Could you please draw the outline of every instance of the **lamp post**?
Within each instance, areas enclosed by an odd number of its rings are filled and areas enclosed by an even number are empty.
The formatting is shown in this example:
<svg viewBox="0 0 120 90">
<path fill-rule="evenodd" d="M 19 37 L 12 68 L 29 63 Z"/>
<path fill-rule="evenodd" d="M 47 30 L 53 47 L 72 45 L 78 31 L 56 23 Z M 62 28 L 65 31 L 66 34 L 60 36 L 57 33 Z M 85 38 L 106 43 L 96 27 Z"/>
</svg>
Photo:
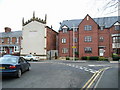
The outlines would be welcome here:
<svg viewBox="0 0 120 90">
<path fill-rule="evenodd" d="M 74 38 L 75 38 L 74 32 L 74 28 L 75 28 L 73 23 L 73 47 L 72 45 L 73 51 L 73 62 L 75 59 L 75 50 L 76 46 L 75 48 Z"/>
</svg>

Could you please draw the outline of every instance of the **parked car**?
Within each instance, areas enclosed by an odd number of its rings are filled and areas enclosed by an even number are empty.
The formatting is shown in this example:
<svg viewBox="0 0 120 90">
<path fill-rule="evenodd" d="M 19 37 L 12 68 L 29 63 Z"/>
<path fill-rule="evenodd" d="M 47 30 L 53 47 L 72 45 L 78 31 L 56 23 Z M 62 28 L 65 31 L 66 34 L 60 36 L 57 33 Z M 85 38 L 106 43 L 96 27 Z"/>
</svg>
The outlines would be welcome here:
<svg viewBox="0 0 120 90">
<path fill-rule="evenodd" d="M 33 61 L 38 61 L 39 59 L 39 57 L 37 56 L 31 55 L 27 55 L 22 58 L 25 58 L 26 60 Z"/>
<path fill-rule="evenodd" d="M 2 75 L 3 76 L 14 76 L 20 78 L 23 72 L 28 71 L 32 68 L 31 67 L 30 63 L 27 62 L 23 57 L 15 56 L 4 56 L 0 58 L 0 72 Z"/>
</svg>

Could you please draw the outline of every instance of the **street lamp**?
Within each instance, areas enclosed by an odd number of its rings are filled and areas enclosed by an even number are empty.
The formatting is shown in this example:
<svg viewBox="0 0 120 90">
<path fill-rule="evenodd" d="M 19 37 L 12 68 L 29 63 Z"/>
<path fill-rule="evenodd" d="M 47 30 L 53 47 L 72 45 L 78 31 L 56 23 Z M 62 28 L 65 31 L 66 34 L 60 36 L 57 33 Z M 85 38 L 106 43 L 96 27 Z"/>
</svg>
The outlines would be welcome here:
<svg viewBox="0 0 120 90">
<path fill-rule="evenodd" d="M 75 49 L 76 47 L 75 48 L 74 37 L 75 39 L 74 30 L 75 32 L 74 28 L 75 28 L 73 23 L 73 47 L 72 45 L 73 51 L 73 62 L 75 59 Z"/>
</svg>

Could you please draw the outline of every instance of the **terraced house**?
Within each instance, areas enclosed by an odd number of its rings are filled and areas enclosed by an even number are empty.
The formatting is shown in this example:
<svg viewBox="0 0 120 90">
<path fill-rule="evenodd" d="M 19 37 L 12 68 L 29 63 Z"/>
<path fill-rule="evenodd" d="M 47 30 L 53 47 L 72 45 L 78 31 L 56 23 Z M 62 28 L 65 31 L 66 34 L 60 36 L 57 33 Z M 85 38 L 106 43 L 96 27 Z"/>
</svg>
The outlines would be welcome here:
<svg viewBox="0 0 120 90">
<path fill-rule="evenodd" d="M 5 32 L 0 33 L 0 53 L 1 55 L 8 54 L 14 54 L 17 55 L 15 54 L 20 55 L 21 42 L 22 36 L 22 31 L 11 31 L 11 28 L 7 27 L 5 27 Z"/>
<path fill-rule="evenodd" d="M 66 20 L 62 22 L 59 30 L 59 56 L 62 57 L 72 57 L 75 52 L 76 57 L 89 56 L 98 56 L 111 57 L 113 53 L 120 55 L 120 17 L 116 16 L 108 17 L 92 18 L 88 15 L 85 15 L 87 16 L 83 19 L 67 20 Z"/>
</svg>

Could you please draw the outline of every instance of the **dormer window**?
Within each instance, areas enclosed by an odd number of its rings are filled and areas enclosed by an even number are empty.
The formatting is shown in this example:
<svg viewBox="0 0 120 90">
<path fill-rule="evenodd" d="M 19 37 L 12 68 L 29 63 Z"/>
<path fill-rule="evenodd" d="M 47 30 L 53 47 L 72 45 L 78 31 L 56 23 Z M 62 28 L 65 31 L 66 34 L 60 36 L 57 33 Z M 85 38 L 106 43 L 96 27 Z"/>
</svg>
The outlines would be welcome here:
<svg viewBox="0 0 120 90">
<path fill-rule="evenodd" d="M 68 27 L 66 26 L 64 26 L 62 27 L 63 33 L 67 33 Z"/>
<path fill-rule="evenodd" d="M 120 30 L 120 22 L 119 24 L 118 22 L 114 24 L 115 28 L 115 30 Z"/>
<path fill-rule="evenodd" d="M 72 31 L 73 29 L 75 33 L 76 32 L 78 31 L 78 27 L 72 27 Z"/>
<path fill-rule="evenodd" d="M 120 30 L 120 25 L 115 25 L 115 30 Z"/>
<path fill-rule="evenodd" d="M 63 31 L 63 33 L 67 33 L 67 28 L 64 28 Z"/>
<path fill-rule="evenodd" d="M 104 26 L 100 26 L 100 29 L 101 31 L 104 30 Z"/>
</svg>

